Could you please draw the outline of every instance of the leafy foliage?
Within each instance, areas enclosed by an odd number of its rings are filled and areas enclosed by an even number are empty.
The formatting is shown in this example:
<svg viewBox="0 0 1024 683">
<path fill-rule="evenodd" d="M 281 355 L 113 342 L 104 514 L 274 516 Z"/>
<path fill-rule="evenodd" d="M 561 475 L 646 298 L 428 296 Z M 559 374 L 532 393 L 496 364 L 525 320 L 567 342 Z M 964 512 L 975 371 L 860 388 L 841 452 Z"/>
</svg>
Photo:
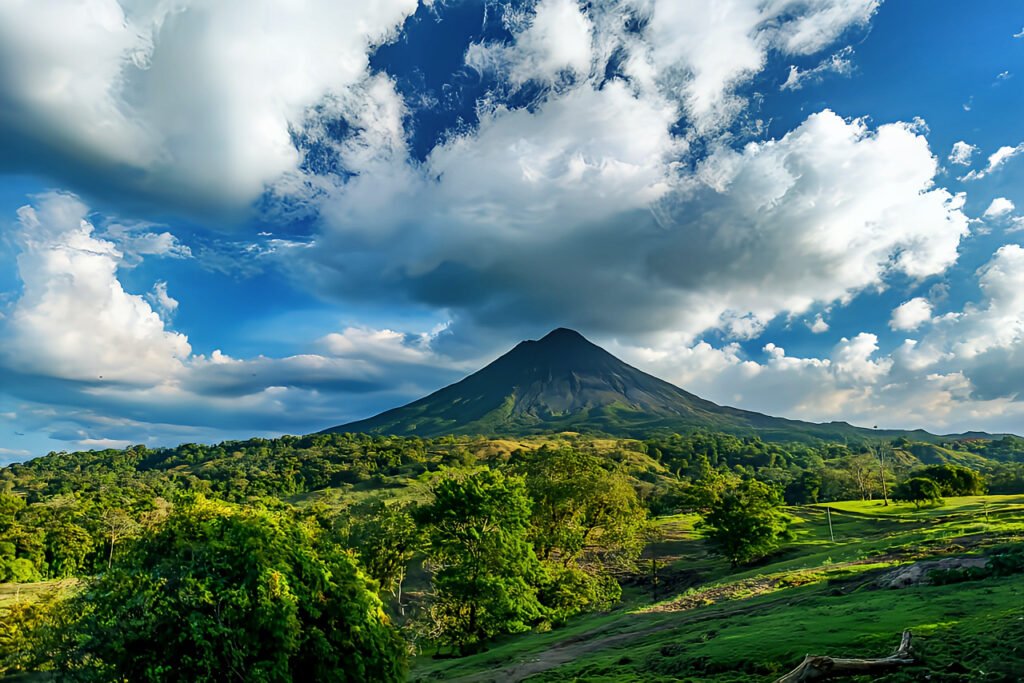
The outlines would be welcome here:
<svg viewBox="0 0 1024 683">
<path fill-rule="evenodd" d="M 781 502 L 778 491 L 760 481 L 752 480 L 743 482 L 724 491 L 712 501 L 702 523 L 707 540 L 716 551 L 729 560 L 734 567 L 761 559 L 773 551 L 786 536 L 787 524 L 785 516 L 778 508 Z"/>
<path fill-rule="evenodd" d="M 924 477 L 913 477 L 901 483 L 893 492 L 893 499 L 897 501 L 912 502 L 918 508 L 924 505 L 938 506 L 942 504 L 941 490 L 939 485 L 934 480 Z"/>
<path fill-rule="evenodd" d="M 67 605 L 70 612 L 81 615 L 55 649 L 54 657 L 60 668 L 83 680 L 208 681 L 231 679 L 254 681 L 320 680 L 327 681 L 401 680 L 404 675 L 404 647 L 360 571 L 345 553 L 319 543 L 317 530 L 267 510 L 241 509 L 197 496 L 181 502 L 155 533 L 144 537 Z"/>
<path fill-rule="evenodd" d="M 985 484 L 983 476 L 975 470 L 961 466 L 949 464 L 929 466 L 913 472 L 914 476 L 927 478 L 933 481 L 938 485 L 941 495 L 954 496 L 964 496 L 979 495 L 985 492 Z"/>
<path fill-rule="evenodd" d="M 376 500 L 371 503 L 353 511 L 353 522 L 349 532 L 348 545 L 356 551 L 361 565 L 369 576 L 377 582 L 381 589 L 397 595 L 405 576 L 408 565 L 420 544 L 421 534 L 413 519 L 411 507 L 408 503 L 388 503 L 381 500 Z"/>
<path fill-rule="evenodd" d="M 541 571 L 540 563 L 528 539 L 531 502 L 521 479 L 489 469 L 470 475 L 444 477 L 433 488 L 433 500 L 419 511 L 420 522 L 425 526 L 428 539 L 428 558 L 435 567 L 430 615 L 434 634 L 464 650 L 497 634 L 522 631 L 543 615 L 536 588 Z"/>
</svg>

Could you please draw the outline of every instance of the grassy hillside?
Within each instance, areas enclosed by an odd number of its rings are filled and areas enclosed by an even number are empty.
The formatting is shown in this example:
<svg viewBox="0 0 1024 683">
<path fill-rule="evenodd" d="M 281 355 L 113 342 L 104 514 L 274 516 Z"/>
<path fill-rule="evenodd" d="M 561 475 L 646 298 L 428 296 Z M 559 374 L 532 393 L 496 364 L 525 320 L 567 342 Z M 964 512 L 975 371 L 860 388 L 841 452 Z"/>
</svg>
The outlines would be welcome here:
<svg viewBox="0 0 1024 683">
<path fill-rule="evenodd" d="M 835 542 L 830 541 L 825 505 L 789 508 L 797 523 L 797 538 L 774 557 L 755 568 L 735 571 L 708 553 L 691 517 L 665 517 L 657 520 L 666 537 L 647 553 L 658 562 L 662 585 L 692 584 L 683 590 L 667 589 L 652 599 L 650 583 L 632 588 L 628 604 L 613 613 L 580 617 L 564 629 L 509 638 L 475 656 L 454 660 L 419 657 L 414 668 L 413 680 L 490 681 L 638 681 L 735 681 L 768 680 L 796 666 L 806 653 L 874 657 L 890 653 L 904 628 L 913 631 L 920 664 L 878 680 L 903 681 L 1014 681 L 1024 669 L 1024 573 L 941 586 L 922 584 L 897 589 L 879 587 L 893 571 L 940 558 L 978 558 L 1024 539 L 1024 496 L 986 496 L 949 499 L 944 507 L 917 511 L 911 506 L 856 501 L 830 504 Z"/>
</svg>

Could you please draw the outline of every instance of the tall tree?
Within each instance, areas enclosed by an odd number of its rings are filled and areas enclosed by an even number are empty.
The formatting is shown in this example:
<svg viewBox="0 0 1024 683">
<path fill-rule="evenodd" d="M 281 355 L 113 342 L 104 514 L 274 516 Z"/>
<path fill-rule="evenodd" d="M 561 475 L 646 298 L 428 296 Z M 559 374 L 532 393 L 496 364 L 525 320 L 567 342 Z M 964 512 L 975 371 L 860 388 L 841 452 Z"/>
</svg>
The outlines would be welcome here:
<svg viewBox="0 0 1024 683">
<path fill-rule="evenodd" d="M 924 477 L 912 477 L 898 485 L 893 492 L 894 500 L 914 503 L 915 507 L 919 508 L 923 505 L 940 505 L 944 502 L 941 497 L 942 493 L 940 486 L 934 480 Z"/>
<path fill-rule="evenodd" d="M 622 472 L 607 470 L 602 459 L 593 454 L 567 447 L 557 448 L 544 447 L 533 453 L 525 454 L 516 465 L 516 469 L 524 474 L 529 494 L 534 502 L 531 518 L 531 534 L 538 556 L 543 560 L 557 559 L 562 564 L 592 565 L 596 563 L 630 566 L 642 550 L 646 525 L 646 513 L 628 479 Z"/>
<path fill-rule="evenodd" d="M 765 483 L 754 480 L 747 480 L 724 491 L 712 501 L 701 523 L 707 540 L 714 550 L 728 559 L 733 567 L 763 558 L 776 548 L 787 535 L 788 525 L 786 517 L 779 508 L 781 501 L 778 491 Z"/>
<path fill-rule="evenodd" d="M 433 570 L 433 594 L 429 610 L 433 635 L 454 645 L 464 652 L 494 635 L 524 630 L 543 613 L 535 589 L 542 569 L 529 541 L 530 502 L 522 478 L 505 476 L 499 471 L 484 470 L 471 475 L 449 476 L 440 480 L 432 489 L 433 499 L 418 511 L 419 522 L 426 527 L 429 563 Z"/>
<path fill-rule="evenodd" d="M 411 506 L 404 503 L 388 503 L 378 500 L 354 510 L 353 520 L 349 533 L 349 542 L 358 554 L 361 565 L 370 577 L 376 580 L 382 591 L 389 591 L 397 601 L 400 613 L 405 614 L 402 602 L 402 587 L 408 565 L 418 547 L 421 535 L 411 515 Z"/>
</svg>

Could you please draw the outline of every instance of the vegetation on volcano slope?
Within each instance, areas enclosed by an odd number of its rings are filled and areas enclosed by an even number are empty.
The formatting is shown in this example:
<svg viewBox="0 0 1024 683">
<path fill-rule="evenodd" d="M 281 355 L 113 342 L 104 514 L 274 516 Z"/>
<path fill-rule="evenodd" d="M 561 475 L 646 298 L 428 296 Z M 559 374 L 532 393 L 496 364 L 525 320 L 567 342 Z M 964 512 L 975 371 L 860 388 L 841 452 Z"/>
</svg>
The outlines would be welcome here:
<svg viewBox="0 0 1024 683">
<path fill-rule="evenodd" d="M 827 583 L 856 579 L 922 552 L 943 553 L 951 536 L 964 536 L 972 553 L 997 540 L 1020 540 L 1010 499 L 952 497 L 965 490 L 1024 492 L 1024 464 L 1012 441 L 922 444 L 902 440 L 881 444 L 782 444 L 699 431 L 638 441 L 602 439 L 569 434 L 519 440 L 448 437 L 439 439 L 322 435 L 161 449 L 60 453 L 0 470 L 0 568 L 7 578 L 62 579 L 66 594 L 115 596 L 115 608 L 143 594 L 147 551 L 165 575 L 185 560 L 159 540 L 196 495 L 222 507 L 225 515 L 309 539 L 310 554 L 300 565 L 267 565 L 272 581 L 241 589 L 239 604 L 261 605 L 269 591 L 294 607 L 282 624 L 296 643 L 306 637 L 305 615 L 326 594 L 308 587 L 317 562 L 352 563 L 365 590 L 376 591 L 390 621 L 417 652 L 480 653 L 454 661 L 417 660 L 415 676 L 482 672 L 533 648 L 582 637 L 578 644 L 556 650 L 573 654 L 571 667 L 640 637 L 656 639 L 693 619 L 693 637 L 723 629 L 703 622 L 725 618 L 735 604 L 777 606 L 771 598 L 783 590 L 824 609 Z M 5 628 L 0 634 L 0 665 L 12 670 L 58 666 L 63 662 L 114 667 L 127 648 L 105 653 L 101 646 L 121 642 L 142 625 L 112 609 L 101 625 L 55 603 L 18 597 L 0 606 Z M 943 489 L 946 507 L 916 511 L 909 505 L 877 503 L 880 493 L 916 476 L 927 476 Z M 686 666 L 715 675 L 714 634 L 702 642 L 706 664 L 680 655 L 673 674 L 615 662 L 608 676 L 679 676 Z M 750 554 L 731 554 L 734 561 L 760 563 L 729 568 L 729 543 L 716 543 L 713 528 L 757 540 L 751 529 L 771 532 Z M 1005 601 L 1015 596 L 1015 577 L 991 575 L 958 583 L 958 591 L 992 583 Z M 201 593 L 167 598 L 188 606 L 179 623 L 204 624 Z M 854 498 L 864 502 L 832 504 L 837 544 L 824 543 L 825 516 L 816 503 Z M 248 542 L 219 552 L 256 564 L 269 555 Z M 784 662 L 790 651 L 778 644 L 778 652 L 752 650 L 762 672 Z M 715 522 L 714 510 L 724 506 L 731 513 L 695 535 L 693 511 Z M 73 634 L 74 644 L 96 643 L 87 656 L 67 656 L 78 651 L 53 633 Z M 217 585 L 234 585 L 229 562 L 209 577 Z M 858 654 L 874 646 L 853 629 L 849 647 Z M 854 605 L 864 597 L 856 590 L 832 605 Z M 287 658 L 266 680 L 287 680 Z M 729 503 L 740 491 L 759 492 L 752 498 Z M 765 514 L 769 522 L 747 525 L 747 517 Z M 651 518 L 664 538 L 650 542 Z M 779 533 L 787 518 L 797 540 Z M 798 506 L 782 513 L 773 504 L 783 501 Z M 661 601 L 652 611 L 635 612 L 653 599 Z M 976 530 L 967 533 L 965 520 L 982 520 Z M 188 536 L 181 547 L 205 541 Z M 842 634 L 822 645 L 843 644 Z M 969 464 L 968 473 L 950 463 Z"/>
<path fill-rule="evenodd" d="M 413 680 L 502 681 L 713 681 L 718 683 L 773 679 L 796 666 L 807 652 L 837 656 L 880 657 L 892 652 L 904 628 L 914 632 L 915 665 L 871 681 L 1017 681 L 1024 668 L 1024 575 L 1019 555 L 1024 547 L 1024 496 L 980 496 L 947 499 L 945 507 L 917 510 L 911 505 L 856 501 L 829 505 L 835 542 L 831 542 L 824 505 L 786 509 L 795 521 L 796 538 L 770 559 L 754 567 L 731 569 L 726 561 L 710 552 L 693 515 L 671 516 L 657 520 L 666 537 L 656 546 L 664 592 L 652 600 L 649 584 L 631 590 L 623 607 L 609 614 L 578 616 L 562 630 L 505 638 L 485 652 L 456 660 L 417 659 L 413 671 Z M 965 579 L 953 585 L 933 585 L 929 580 L 900 589 L 882 587 L 892 571 L 941 558 L 1005 557 L 1015 553 L 1017 558 L 1013 572 Z"/>
</svg>

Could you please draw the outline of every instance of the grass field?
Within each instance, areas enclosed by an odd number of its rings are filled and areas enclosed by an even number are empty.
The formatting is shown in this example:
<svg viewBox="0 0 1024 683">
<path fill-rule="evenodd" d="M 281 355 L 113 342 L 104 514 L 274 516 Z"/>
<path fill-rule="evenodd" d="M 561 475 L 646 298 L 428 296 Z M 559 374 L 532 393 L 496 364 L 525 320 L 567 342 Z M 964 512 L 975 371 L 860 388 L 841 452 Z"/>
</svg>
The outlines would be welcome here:
<svg viewBox="0 0 1024 683">
<path fill-rule="evenodd" d="M 646 553 L 657 561 L 663 592 L 654 596 L 650 584 L 629 586 L 623 607 L 609 614 L 582 616 L 560 630 L 509 637 L 493 644 L 486 652 L 459 659 L 435 659 L 423 655 L 414 663 L 413 680 L 500 681 L 767 681 L 795 667 L 806 653 L 878 657 L 893 651 L 904 628 L 913 631 L 918 664 L 875 681 L 1024 681 L 1024 574 L 939 586 L 924 583 L 900 589 L 880 588 L 874 584 L 896 568 L 936 558 L 982 556 L 1003 545 L 1024 543 L 1024 496 L 986 496 L 948 499 L 943 507 L 916 510 L 913 506 L 859 501 L 793 508 L 795 539 L 759 566 L 731 570 L 726 562 L 709 554 L 694 526 L 695 517 L 679 516 L 657 520 L 664 537 Z M 831 510 L 833 542 L 830 535 L 826 507 Z"/>
</svg>

